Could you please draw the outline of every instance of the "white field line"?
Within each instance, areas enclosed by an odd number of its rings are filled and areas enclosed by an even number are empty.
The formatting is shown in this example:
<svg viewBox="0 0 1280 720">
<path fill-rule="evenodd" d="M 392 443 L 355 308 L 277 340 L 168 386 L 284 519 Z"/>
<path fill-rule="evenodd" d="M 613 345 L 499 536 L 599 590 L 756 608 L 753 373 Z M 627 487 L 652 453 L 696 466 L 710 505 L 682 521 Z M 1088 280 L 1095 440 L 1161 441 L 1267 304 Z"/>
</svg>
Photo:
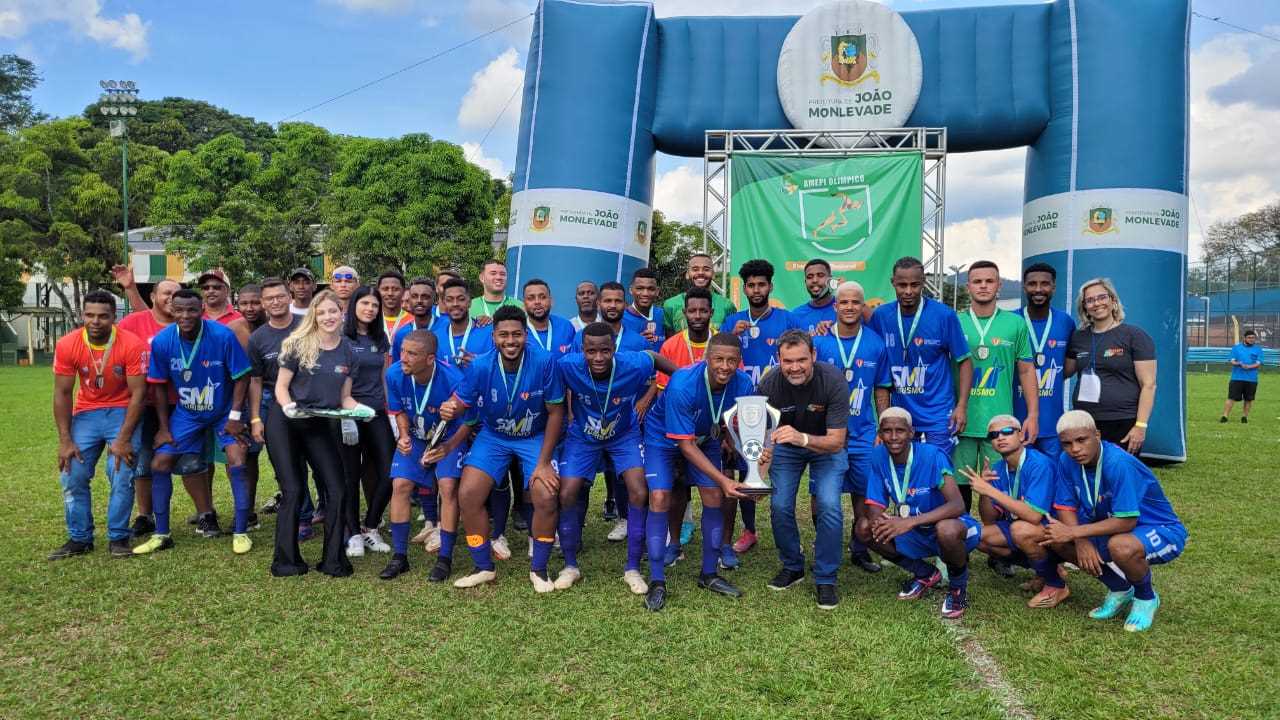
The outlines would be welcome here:
<svg viewBox="0 0 1280 720">
<path fill-rule="evenodd" d="M 1006 681 L 997 661 L 992 657 L 972 634 L 960 624 L 948 621 L 941 621 L 952 636 L 965 659 L 978 675 L 984 687 L 993 694 L 1002 707 L 1005 717 L 1015 720 L 1035 720 L 1035 716 L 1028 710 L 1019 693 Z"/>
</svg>

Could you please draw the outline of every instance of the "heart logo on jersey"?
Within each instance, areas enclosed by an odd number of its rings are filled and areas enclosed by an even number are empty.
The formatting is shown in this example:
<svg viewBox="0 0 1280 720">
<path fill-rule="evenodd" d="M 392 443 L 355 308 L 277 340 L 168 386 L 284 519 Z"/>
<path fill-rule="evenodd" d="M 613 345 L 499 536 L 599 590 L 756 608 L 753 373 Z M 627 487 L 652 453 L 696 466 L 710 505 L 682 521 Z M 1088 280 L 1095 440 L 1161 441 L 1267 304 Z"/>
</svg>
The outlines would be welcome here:
<svg viewBox="0 0 1280 720">
<path fill-rule="evenodd" d="M 862 359 L 858 359 L 856 360 L 855 361 L 855 365 L 858 367 L 862 367 L 864 362 Z"/>
<path fill-rule="evenodd" d="M 1001 344 L 1001 338 L 996 337 L 992 339 L 992 342 L 993 346 L 997 346 Z"/>
<path fill-rule="evenodd" d="M 621 401 L 621 398 L 616 397 L 612 399 L 612 403 L 615 405 L 619 405 Z"/>
<path fill-rule="evenodd" d="M 208 360 L 204 360 L 206 361 L 202 361 L 202 363 L 203 367 L 208 368 L 210 364 Z"/>
<path fill-rule="evenodd" d="M 918 337 L 914 339 L 914 344 L 918 346 L 924 345 L 923 344 L 925 339 Z"/>
<path fill-rule="evenodd" d="M 529 397 L 529 392 L 522 392 L 520 395 L 521 399 L 527 401 Z"/>
<path fill-rule="evenodd" d="M 1057 343 L 1056 339 L 1051 339 L 1048 341 L 1048 345 L 1051 349 L 1052 348 L 1056 347 Z"/>
</svg>

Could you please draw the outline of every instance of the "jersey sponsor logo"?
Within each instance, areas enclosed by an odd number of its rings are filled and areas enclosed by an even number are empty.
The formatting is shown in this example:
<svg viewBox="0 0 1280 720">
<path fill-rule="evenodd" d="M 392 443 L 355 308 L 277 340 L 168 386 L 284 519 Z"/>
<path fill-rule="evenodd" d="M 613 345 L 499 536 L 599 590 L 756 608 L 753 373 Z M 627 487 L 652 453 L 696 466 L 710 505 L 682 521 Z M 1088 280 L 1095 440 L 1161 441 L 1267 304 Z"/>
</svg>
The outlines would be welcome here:
<svg viewBox="0 0 1280 720">
<path fill-rule="evenodd" d="M 112 366 L 112 370 L 114 375 L 118 377 L 123 377 L 125 374 L 125 369 L 123 365 L 116 364 Z"/>
<path fill-rule="evenodd" d="M 615 434 L 620 417 L 616 417 L 606 424 L 601 417 L 589 416 L 586 420 L 584 431 L 588 436 L 598 440 L 605 440 L 612 437 Z"/>
<path fill-rule="evenodd" d="M 202 387 L 183 387 L 178 389 L 179 404 L 185 409 L 194 412 L 206 412 L 214 410 L 214 401 L 216 390 L 222 383 L 215 383 L 211 380 L 206 380 L 206 384 Z"/>
<path fill-rule="evenodd" d="M 825 412 L 826 408 L 826 404 L 811 404 L 813 403 L 807 405 L 806 410 L 811 413 L 820 413 Z"/>
<path fill-rule="evenodd" d="M 1121 347 L 1112 347 L 1106 349 L 1103 354 L 1103 358 L 1121 357 L 1125 355 L 1125 350 Z"/>
<path fill-rule="evenodd" d="M 852 389 L 849 400 L 851 416 L 860 416 L 862 411 L 866 393 L 866 386 L 859 377 L 856 386 Z"/>
<path fill-rule="evenodd" d="M 895 388 L 900 394 L 923 394 L 928 367 L 920 359 L 914 367 L 897 365 L 891 366 L 891 373 Z"/>
<path fill-rule="evenodd" d="M 495 428 L 498 432 L 515 437 L 527 437 L 532 435 L 534 424 L 541 413 L 530 410 L 526 411 L 525 416 L 517 418 L 500 418 L 495 421 Z"/>
<path fill-rule="evenodd" d="M 344 365 L 335 365 L 333 372 L 336 374 L 348 374 L 349 370 L 348 366 Z"/>
<path fill-rule="evenodd" d="M 1003 367 L 995 366 L 987 368 L 975 368 L 973 372 L 973 383 L 971 389 L 971 397 L 993 397 L 997 394 Z"/>
</svg>

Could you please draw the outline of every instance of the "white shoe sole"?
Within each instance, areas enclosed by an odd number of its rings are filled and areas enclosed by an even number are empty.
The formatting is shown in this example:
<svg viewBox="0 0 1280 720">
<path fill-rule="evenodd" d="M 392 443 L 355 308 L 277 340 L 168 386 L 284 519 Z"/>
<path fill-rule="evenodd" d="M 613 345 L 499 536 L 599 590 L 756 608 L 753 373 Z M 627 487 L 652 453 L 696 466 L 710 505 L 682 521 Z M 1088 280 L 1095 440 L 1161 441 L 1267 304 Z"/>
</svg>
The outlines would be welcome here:
<svg viewBox="0 0 1280 720">
<path fill-rule="evenodd" d="M 496 579 L 496 571 L 479 571 L 460 578 L 453 583 L 454 588 L 469 588 L 478 586 L 487 583 L 493 583 Z"/>
<path fill-rule="evenodd" d="M 492 554 L 495 559 L 503 561 L 509 560 L 511 557 L 510 547 L 505 539 L 501 536 L 492 542 L 491 547 Z"/>
<path fill-rule="evenodd" d="M 553 592 L 556 588 L 555 584 L 551 581 L 540 577 L 531 571 L 529 577 L 536 593 L 540 594 Z"/>
<path fill-rule="evenodd" d="M 555 590 L 563 590 L 568 589 L 580 580 L 582 576 L 581 571 L 576 568 L 564 568 L 558 575 L 554 583 Z"/>
<path fill-rule="evenodd" d="M 624 573 L 623 579 L 633 594 L 640 595 L 645 595 L 648 591 L 648 585 L 638 570 L 631 570 Z"/>
</svg>

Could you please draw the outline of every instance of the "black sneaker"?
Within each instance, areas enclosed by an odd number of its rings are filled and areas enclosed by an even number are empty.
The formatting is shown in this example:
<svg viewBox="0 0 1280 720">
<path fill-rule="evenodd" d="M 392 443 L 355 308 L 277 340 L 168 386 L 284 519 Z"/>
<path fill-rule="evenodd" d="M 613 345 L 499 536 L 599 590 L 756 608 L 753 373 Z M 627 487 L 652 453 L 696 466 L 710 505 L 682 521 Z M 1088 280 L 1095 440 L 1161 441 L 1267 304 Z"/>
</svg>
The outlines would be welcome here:
<svg viewBox="0 0 1280 720">
<path fill-rule="evenodd" d="M 834 584 L 818 584 L 816 587 L 817 605 L 820 610 L 834 610 L 839 603 L 839 597 Z"/>
<path fill-rule="evenodd" d="M 199 521 L 201 514 L 198 512 L 187 517 L 186 524 L 191 525 L 196 525 Z"/>
<path fill-rule="evenodd" d="M 282 500 L 282 493 L 276 492 L 273 497 L 262 506 L 259 510 L 262 514 L 274 514 L 278 512 L 279 506 Z"/>
<path fill-rule="evenodd" d="M 59 560 L 69 558 L 75 556 L 89 553 L 95 548 L 92 542 L 85 543 L 73 540 L 69 540 L 47 556 L 49 560 Z"/>
<path fill-rule="evenodd" d="M 769 588 L 775 590 L 783 590 L 788 588 L 803 580 L 805 573 L 802 571 L 795 571 L 782 568 L 768 584 Z"/>
<path fill-rule="evenodd" d="M 881 565 L 873 560 L 868 553 L 851 553 L 850 560 L 852 565 L 867 573 L 879 573 L 882 569 Z"/>
<path fill-rule="evenodd" d="M 645 605 L 646 609 L 655 612 L 662 610 L 665 606 L 666 598 L 666 588 L 665 581 L 655 581 L 650 583 L 645 599 Z"/>
<path fill-rule="evenodd" d="M 406 556 L 402 554 L 394 554 L 386 566 L 379 575 L 379 578 L 383 580 L 390 580 L 409 571 L 410 567 Z"/>
<path fill-rule="evenodd" d="M 614 500 L 606 500 L 602 517 L 606 521 L 612 521 L 618 519 L 616 501 Z"/>
<path fill-rule="evenodd" d="M 528 523 L 525 522 L 523 514 L 518 512 L 512 521 L 513 527 L 520 532 L 526 532 L 528 529 Z"/>
<path fill-rule="evenodd" d="M 451 575 L 452 569 L 452 562 L 451 558 L 443 557 L 439 557 L 427 577 L 428 582 L 438 583 L 443 582 Z"/>
<path fill-rule="evenodd" d="M 199 518 L 195 524 L 197 533 L 203 537 L 208 538 L 215 538 L 220 537 L 222 533 L 215 510 L 209 512 L 200 514 Z"/>
<path fill-rule="evenodd" d="M 1221 416 L 1219 422 L 1222 423 L 1227 423 L 1228 421 L 1228 417 L 1224 415 L 1225 416 Z"/>
<path fill-rule="evenodd" d="M 261 524 L 259 516 L 257 512 L 251 512 L 247 522 L 247 531 L 257 530 L 261 528 Z"/>
<path fill-rule="evenodd" d="M 152 516 L 146 515 L 138 515 L 135 519 L 131 527 L 131 533 L 134 538 L 140 538 L 155 531 L 155 524 Z"/>
<path fill-rule="evenodd" d="M 1242 424 L 1248 424 L 1248 417 L 1246 416 L 1242 416 L 1241 421 Z"/>
<path fill-rule="evenodd" d="M 109 544 L 109 553 L 112 558 L 133 558 L 132 548 L 128 539 L 120 539 L 118 540 L 111 540 Z"/>
<path fill-rule="evenodd" d="M 740 598 L 743 594 L 741 590 L 724 578 L 714 573 L 707 575 L 700 575 L 698 582 L 699 587 L 724 596 L 735 598 Z"/>
<path fill-rule="evenodd" d="M 1015 576 L 1016 572 L 1012 565 L 1008 561 L 1003 558 L 993 556 L 989 556 L 987 563 L 988 567 L 999 576 L 1006 578 L 1011 578 Z"/>
</svg>

